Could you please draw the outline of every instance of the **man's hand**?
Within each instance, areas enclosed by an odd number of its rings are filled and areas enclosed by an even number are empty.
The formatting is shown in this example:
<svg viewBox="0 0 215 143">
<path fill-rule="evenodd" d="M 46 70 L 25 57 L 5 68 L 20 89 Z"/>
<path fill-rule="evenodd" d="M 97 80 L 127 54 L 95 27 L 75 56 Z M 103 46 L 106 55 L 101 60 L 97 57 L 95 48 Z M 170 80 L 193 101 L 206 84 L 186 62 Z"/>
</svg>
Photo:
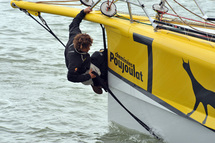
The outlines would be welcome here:
<svg viewBox="0 0 215 143">
<path fill-rule="evenodd" d="M 84 9 L 84 11 L 86 14 L 91 12 L 92 11 L 91 8 L 92 7 L 88 7 Z"/>
<path fill-rule="evenodd" d="M 91 78 L 95 78 L 97 76 L 92 73 L 92 69 L 90 69 L 89 73 L 91 77 Z"/>
</svg>

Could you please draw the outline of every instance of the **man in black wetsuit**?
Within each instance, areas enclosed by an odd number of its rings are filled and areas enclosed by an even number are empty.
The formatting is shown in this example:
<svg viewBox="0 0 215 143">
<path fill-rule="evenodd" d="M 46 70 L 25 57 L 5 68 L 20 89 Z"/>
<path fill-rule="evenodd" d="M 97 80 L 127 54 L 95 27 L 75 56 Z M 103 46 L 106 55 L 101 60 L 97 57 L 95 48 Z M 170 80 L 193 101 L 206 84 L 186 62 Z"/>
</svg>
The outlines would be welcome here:
<svg viewBox="0 0 215 143">
<path fill-rule="evenodd" d="M 73 20 L 69 27 L 69 40 L 66 46 L 65 53 L 65 59 L 66 65 L 68 69 L 67 79 L 72 82 L 82 82 L 82 83 L 87 85 L 91 84 L 93 88 L 94 92 L 98 93 L 96 94 L 101 94 L 102 90 L 100 86 L 94 86 L 92 78 L 93 80 L 96 76 L 91 72 L 93 71 L 97 72 L 100 76 L 100 71 L 95 65 L 91 63 L 91 59 L 89 53 L 88 55 L 88 51 L 89 51 L 93 41 L 91 37 L 87 34 L 82 34 L 80 29 L 79 27 L 82 20 L 85 16 L 86 14 L 91 12 L 90 6 L 81 11 Z"/>
</svg>

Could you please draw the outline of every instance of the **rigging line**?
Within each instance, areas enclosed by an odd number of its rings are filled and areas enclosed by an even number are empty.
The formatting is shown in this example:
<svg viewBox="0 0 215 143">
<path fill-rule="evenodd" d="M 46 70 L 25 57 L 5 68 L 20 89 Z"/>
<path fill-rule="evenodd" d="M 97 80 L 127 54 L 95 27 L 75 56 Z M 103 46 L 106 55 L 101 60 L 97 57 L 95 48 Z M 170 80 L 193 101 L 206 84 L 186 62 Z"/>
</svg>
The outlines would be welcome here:
<svg viewBox="0 0 215 143">
<path fill-rule="evenodd" d="M 67 0 L 67 1 L 39 1 L 35 3 L 42 3 L 42 4 L 52 4 L 52 5 L 71 5 L 71 6 L 79 6 L 83 4 L 64 4 L 62 2 L 76 2 L 80 0 Z M 60 3 L 61 2 L 61 3 Z"/>
<path fill-rule="evenodd" d="M 186 19 L 191 21 L 195 21 L 196 22 L 201 23 L 212 26 L 215 26 L 215 24 L 205 22 L 197 20 L 195 20 L 193 19 L 180 16 L 169 13 L 165 13 L 165 14 L 177 17 L 182 17 L 180 18 Z"/>
<path fill-rule="evenodd" d="M 76 6 L 81 6 L 83 4 L 68 4 L 56 3 L 50 3 L 52 2 L 45 3 L 45 2 L 42 4 L 46 4 L 59 5 L 63 5 Z"/>
<path fill-rule="evenodd" d="M 200 7 L 196 0 L 193 0 L 201 12 L 203 16 L 205 15 L 203 11 Z"/>
<path fill-rule="evenodd" d="M 203 37 L 203 35 L 206 36 L 210 36 L 210 38 L 213 38 L 215 36 L 207 33 L 207 35 L 205 32 L 197 31 L 190 29 L 180 26 L 173 24 L 160 21 L 156 20 L 154 20 L 154 22 L 160 24 L 172 27 L 173 28 L 179 29 L 187 32 L 190 32 L 202 35 Z"/>
<path fill-rule="evenodd" d="M 35 3 L 48 3 L 51 2 L 49 3 L 58 2 L 76 2 L 80 0 L 67 0 L 65 1 L 39 1 Z"/>
<path fill-rule="evenodd" d="M 39 12 L 38 18 L 39 17 L 43 24 L 42 24 L 30 14 L 27 10 L 19 8 L 19 9 L 25 13 L 38 23 L 40 25 L 51 34 L 65 47 L 66 47 L 62 41 L 57 37 L 51 29 L 46 22 L 42 17 Z"/>
<path fill-rule="evenodd" d="M 105 28 L 101 23 L 100 25 L 102 29 L 103 37 L 103 45 L 104 43 L 103 47 L 104 45 L 104 50 L 107 52 L 106 37 L 105 34 L 106 36 L 105 32 Z M 106 57 L 108 56 L 106 55 L 105 55 Z M 107 60 L 107 59 L 106 58 L 106 60 Z"/>
<path fill-rule="evenodd" d="M 206 33 L 207 35 L 208 33 L 209 32 L 205 32 L 197 29 L 191 26 L 184 21 L 176 12 L 170 5 L 167 1 L 168 0 L 165 0 L 168 5 L 172 10 L 179 18 L 184 24 L 197 31 Z M 215 34 L 211 33 L 208 34 L 214 35 L 215 35 Z M 207 36 L 208 37 L 208 41 L 210 41 L 209 37 Z M 174 1 L 175 1 L 176 0 L 174 0 Z"/>
<path fill-rule="evenodd" d="M 168 0 L 165 0 L 165 1 L 172 10 L 177 16 L 178 18 L 179 16 L 179 18 L 182 22 L 183 24 L 187 25 L 185 22 L 175 11 L 167 1 Z"/>
<path fill-rule="evenodd" d="M 38 16 L 42 22 L 47 28 L 48 29 L 45 28 L 48 32 L 54 36 L 64 47 L 66 47 L 62 41 L 57 37 L 51 29 L 46 22 L 42 17 L 40 14 Z M 41 25 L 39 22 L 40 21 L 38 21 L 31 15 L 30 15 L 33 19 L 37 21 L 37 23 L 39 23 Z M 43 25 L 43 27 L 44 27 L 44 26 Z"/>
<path fill-rule="evenodd" d="M 106 85 L 101 77 L 100 79 L 100 76 L 95 72 L 92 73 L 95 74 L 97 79 L 98 79 L 99 84 L 103 87 L 104 90 L 109 92 L 111 95 L 118 103 L 119 104 L 135 119 L 138 123 L 142 126 L 151 134 L 156 138 L 159 140 L 163 140 L 161 138 L 154 133 L 152 129 L 137 117 L 128 110 L 120 101 L 113 93 L 109 88 L 107 84 Z M 105 33 L 105 29 L 102 25 L 101 23 L 100 25 L 102 29 L 103 37 L 104 49 L 106 54 L 105 55 L 106 63 L 108 59 L 107 58 L 107 51 L 106 40 Z"/>
<path fill-rule="evenodd" d="M 130 20 L 130 19 L 121 15 L 117 14 L 113 17 L 115 17 L 120 19 L 129 20 Z M 152 26 L 152 24 L 145 23 L 138 20 L 132 20 L 135 22 L 143 24 Z"/>
<path fill-rule="evenodd" d="M 204 19 L 202 20 L 207 21 L 211 23 L 215 23 L 211 21 L 202 17 L 195 13 L 191 11 L 185 7 L 175 0 L 172 1 L 174 1 L 180 6 L 189 12 L 198 17 L 201 19 Z M 165 1 L 166 1 L 167 0 L 165 0 Z"/>
<path fill-rule="evenodd" d="M 116 97 L 106 84 L 105 85 L 102 79 L 101 79 L 97 73 L 93 71 L 92 73 L 96 75 L 96 77 L 98 80 L 101 86 L 110 93 L 113 98 L 119 103 L 117 104 L 120 104 L 122 108 L 124 108 L 136 121 L 142 126 L 152 135 L 157 139 L 159 140 L 163 140 L 157 135 L 156 135 L 152 129 L 153 128 L 151 128 L 146 124 L 142 121 L 124 106 L 122 102 Z"/>
<path fill-rule="evenodd" d="M 159 25 L 158 24 L 158 28 L 161 29 L 162 29 L 175 32 L 180 33 L 186 35 L 187 35 L 198 38 L 205 40 L 208 40 L 208 38 L 204 36 L 197 35 L 192 33 L 188 33 L 179 29 L 180 30 L 173 28 L 166 27 Z M 215 40 L 211 38 L 210 41 L 211 42 L 215 42 Z M 212 47 L 214 48 L 213 45 Z"/>
<path fill-rule="evenodd" d="M 65 5 L 78 6 L 83 5 L 81 4 L 64 4 L 59 2 L 76 2 L 80 0 L 65 0 L 63 1 L 39 1 L 35 3 L 39 3 L 46 4 L 61 5 Z"/>
<path fill-rule="evenodd" d="M 174 1 L 180 6 L 189 12 L 198 17 L 205 20 L 205 19 L 200 16 L 197 14 L 191 11 L 185 7 L 175 0 L 172 1 Z"/>
<path fill-rule="evenodd" d="M 104 53 L 105 62 L 105 66 L 108 67 L 108 62 L 107 64 L 108 59 L 107 55 L 108 51 L 107 53 L 107 48 L 106 37 L 105 28 L 101 23 L 100 25 L 102 29 L 103 41 L 104 51 L 105 55 Z M 108 71 L 106 67 L 105 73 L 106 77 L 105 78 L 107 79 L 106 83 L 108 83 L 108 79 L 107 74 L 108 76 Z M 107 92 L 106 89 L 105 91 Z"/>
</svg>

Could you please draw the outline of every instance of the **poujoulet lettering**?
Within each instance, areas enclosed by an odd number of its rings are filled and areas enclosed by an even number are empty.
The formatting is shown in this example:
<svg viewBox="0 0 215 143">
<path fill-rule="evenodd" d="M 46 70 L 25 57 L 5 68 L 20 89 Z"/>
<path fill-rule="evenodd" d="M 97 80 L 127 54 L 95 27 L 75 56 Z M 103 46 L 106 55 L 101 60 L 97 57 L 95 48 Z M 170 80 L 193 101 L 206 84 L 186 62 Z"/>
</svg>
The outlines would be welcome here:
<svg viewBox="0 0 215 143">
<path fill-rule="evenodd" d="M 143 82 L 143 76 L 142 71 L 139 72 L 135 70 L 135 64 L 133 64 L 128 60 L 124 57 L 123 57 L 116 52 L 115 54 L 111 52 L 110 53 L 110 62 L 114 62 L 115 66 L 118 66 L 121 70 L 123 74 L 124 72 L 129 74 L 130 75 Z"/>
</svg>

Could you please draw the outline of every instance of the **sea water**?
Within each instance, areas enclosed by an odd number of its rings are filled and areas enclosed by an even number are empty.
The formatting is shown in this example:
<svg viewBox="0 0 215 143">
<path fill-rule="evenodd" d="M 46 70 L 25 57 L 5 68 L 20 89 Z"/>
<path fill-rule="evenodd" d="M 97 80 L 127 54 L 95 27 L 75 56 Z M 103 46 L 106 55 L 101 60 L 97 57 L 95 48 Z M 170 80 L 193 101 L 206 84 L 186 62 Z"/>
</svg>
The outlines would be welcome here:
<svg viewBox="0 0 215 143">
<path fill-rule="evenodd" d="M 39 25 L 33 20 L 22 12 L 17 9 L 11 8 L 9 0 L 1 0 L 0 3 L 0 90 L 0 143 L 92 143 L 162 143 L 152 137 L 127 129 L 119 125 L 108 122 L 107 111 L 107 93 L 100 95 L 95 94 L 90 87 L 79 83 L 74 83 L 68 82 L 66 77 L 67 73 L 64 60 L 64 48 L 61 44 Z M 47 14 L 41 14 L 45 19 L 56 35 L 66 44 L 68 37 L 68 26 L 73 18 Z M 94 40 L 90 53 L 91 54 L 95 51 L 103 48 L 101 25 L 90 22 L 84 21 L 81 24 L 82 31 L 91 35 Z M 199 1 L 203 9 L 213 16 L 213 0 L 204 1 L 200 0 Z M 194 11 L 198 10 L 195 5 L 190 4 L 190 0 L 182 1 L 185 6 L 190 6 Z M 160 2 L 154 0 L 145 3 L 148 7 L 145 8 L 151 9 L 152 4 Z M 149 10 L 151 16 L 155 12 Z"/>
</svg>

